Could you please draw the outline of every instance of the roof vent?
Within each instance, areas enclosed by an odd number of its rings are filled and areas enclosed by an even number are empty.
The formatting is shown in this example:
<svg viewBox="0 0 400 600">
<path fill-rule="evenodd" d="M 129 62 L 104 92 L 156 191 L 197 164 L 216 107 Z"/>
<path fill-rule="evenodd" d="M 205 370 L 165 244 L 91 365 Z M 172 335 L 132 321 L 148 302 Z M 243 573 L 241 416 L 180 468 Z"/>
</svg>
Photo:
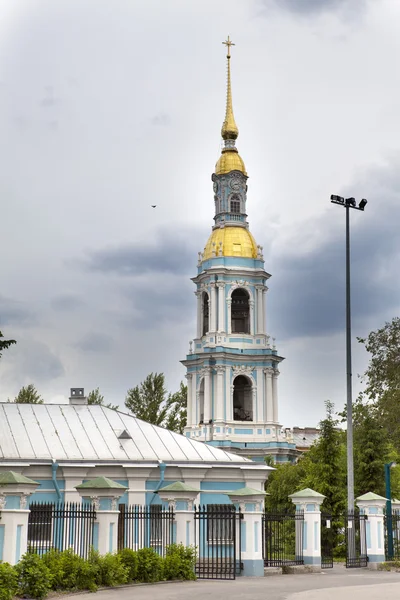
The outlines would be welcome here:
<svg viewBox="0 0 400 600">
<path fill-rule="evenodd" d="M 84 393 L 84 388 L 71 388 L 70 391 L 70 396 L 69 401 L 71 405 L 87 405 L 87 398 Z"/>
<path fill-rule="evenodd" d="M 126 429 L 118 436 L 118 439 L 132 439 L 132 436 L 128 433 Z"/>
</svg>

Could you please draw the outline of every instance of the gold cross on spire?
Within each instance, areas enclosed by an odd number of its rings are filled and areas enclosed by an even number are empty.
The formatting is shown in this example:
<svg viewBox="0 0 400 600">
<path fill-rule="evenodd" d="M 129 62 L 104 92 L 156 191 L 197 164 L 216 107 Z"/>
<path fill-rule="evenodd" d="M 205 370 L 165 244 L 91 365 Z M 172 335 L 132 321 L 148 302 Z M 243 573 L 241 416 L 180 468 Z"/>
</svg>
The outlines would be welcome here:
<svg viewBox="0 0 400 600">
<path fill-rule="evenodd" d="M 221 43 L 227 46 L 227 58 L 230 58 L 230 47 L 234 45 L 235 45 L 230 39 L 229 34 L 228 37 L 226 41 L 225 41 Z"/>
</svg>

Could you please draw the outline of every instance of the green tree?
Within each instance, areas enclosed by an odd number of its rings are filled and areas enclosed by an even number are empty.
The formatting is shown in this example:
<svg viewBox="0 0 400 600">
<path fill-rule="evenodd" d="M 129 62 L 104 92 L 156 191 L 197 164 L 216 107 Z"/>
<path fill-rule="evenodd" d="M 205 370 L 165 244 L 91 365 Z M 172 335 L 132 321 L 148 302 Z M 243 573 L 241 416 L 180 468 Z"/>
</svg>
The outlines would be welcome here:
<svg viewBox="0 0 400 600">
<path fill-rule="evenodd" d="M 305 471 L 303 465 L 304 459 L 302 456 L 296 464 L 277 464 L 275 471 L 271 472 L 266 483 L 265 488 L 267 494 L 265 502 L 266 510 L 281 512 L 288 512 L 293 511 L 294 507 L 293 502 L 289 499 L 289 495 L 303 488 L 302 482 L 305 476 Z"/>
<path fill-rule="evenodd" d="M 128 390 L 125 400 L 125 406 L 130 411 L 138 418 L 156 425 L 163 426 L 165 422 L 168 412 L 166 397 L 167 391 L 165 387 L 165 378 L 163 373 L 150 373 L 140 385 Z"/>
<path fill-rule="evenodd" d="M 88 405 L 100 405 L 104 406 L 113 410 L 117 410 L 119 409 L 119 405 L 113 405 L 110 403 L 105 404 L 104 400 L 104 396 L 100 393 L 99 388 L 98 386 L 97 388 L 88 393 L 87 399 Z"/>
<path fill-rule="evenodd" d="M 181 381 L 179 391 L 169 395 L 167 401 L 167 408 L 168 412 L 166 418 L 164 426 L 168 429 L 182 434 L 187 422 L 187 386 Z"/>
<path fill-rule="evenodd" d="M 302 465 L 305 471 L 305 475 L 302 481 L 303 488 L 309 487 L 324 495 L 323 509 L 335 515 L 342 513 L 346 506 L 346 456 L 345 433 L 338 429 L 339 421 L 334 418 L 334 406 L 332 402 L 326 400 L 326 418 L 319 423 L 320 435 L 316 442 L 302 460 Z"/>
<path fill-rule="evenodd" d="M 4 337 L 1 331 L 0 332 L 0 357 L 2 356 L 2 352 L 10 347 L 11 345 L 16 344 L 16 340 L 10 339 L 12 340 L 7 340 L 3 339 Z"/>
<path fill-rule="evenodd" d="M 26 404 L 43 404 L 43 400 L 33 384 L 29 384 L 28 386 L 22 387 L 18 394 L 14 400 L 15 403 Z"/>
<path fill-rule="evenodd" d="M 366 338 L 358 338 L 359 342 L 363 344 L 371 356 L 367 369 L 363 377 L 366 387 L 362 395 L 362 400 L 371 402 L 376 406 L 383 429 L 388 434 L 396 449 L 400 452 L 400 317 L 394 317 L 391 322 L 386 322 L 384 326 L 376 331 L 372 331 Z"/>
</svg>

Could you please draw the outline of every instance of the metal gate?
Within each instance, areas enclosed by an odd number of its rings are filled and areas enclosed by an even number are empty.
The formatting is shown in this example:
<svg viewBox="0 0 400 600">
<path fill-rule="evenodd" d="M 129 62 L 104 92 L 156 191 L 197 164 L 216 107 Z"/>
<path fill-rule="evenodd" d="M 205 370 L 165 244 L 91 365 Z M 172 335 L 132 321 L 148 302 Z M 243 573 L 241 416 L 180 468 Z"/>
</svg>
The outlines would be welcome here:
<svg viewBox="0 0 400 600">
<path fill-rule="evenodd" d="M 385 557 L 388 561 L 400 559 L 400 515 L 397 511 L 393 511 L 389 514 L 385 513 L 384 523 L 385 535 Z"/>
<path fill-rule="evenodd" d="M 149 506 L 119 504 L 118 533 L 118 551 L 126 548 L 137 550 L 144 548 L 153 548 L 160 556 L 165 556 L 167 547 L 173 542 L 173 534 L 174 512 L 172 508 L 164 508 L 160 505 L 147 505 Z"/>
<path fill-rule="evenodd" d="M 287 565 L 300 565 L 304 564 L 303 553 L 303 544 L 304 514 L 301 510 L 291 513 L 273 513 L 269 512 L 264 514 L 263 519 L 262 533 L 263 537 L 262 542 L 263 550 L 264 566 L 269 567 L 277 567 Z"/>
<path fill-rule="evenodd" d="M 235 579 L 242 569 L 241 556 L 241 521 L 244 515 L 233 505 L 223 504 L 219 505 L 195 506 L 195 545 L 197 554 L 196 563 L 196 574 L 199 579 Z"/>
<path fill-rule="evenodd" d="M 321 513 L 321 569 L 333 568 L 333 559 L 334 537 L 335 533 L 332 527 L 332 515 L 325 513 Z"/>
<path fill-rule="evenodd" d="M 367 567 L 368 560 L 367 553 L 366 533 L 367 519 L 367 515 L 361 515 L 355 512 L 351 512 L 345 515 L 345 526 L 346 548 L 346 568 L 358 568 Z"/>
</svg>

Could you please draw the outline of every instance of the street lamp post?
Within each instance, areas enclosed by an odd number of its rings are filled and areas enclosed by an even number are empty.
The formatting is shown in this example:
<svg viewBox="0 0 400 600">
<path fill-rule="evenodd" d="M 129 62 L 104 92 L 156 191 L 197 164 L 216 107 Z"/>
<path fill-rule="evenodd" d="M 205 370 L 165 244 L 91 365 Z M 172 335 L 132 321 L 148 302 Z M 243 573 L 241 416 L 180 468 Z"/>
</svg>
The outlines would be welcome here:
<svg viewBox="0 0 400 600">
<path fill-rule="evenodd" d="M 336 195 L 331 195 L 331 202 L 338 205 L 343 206 L 346 210 L 346 373 L 347 395 L 347 507 L 349 512 L 354 511 L 354 479 L 353 446 L 352 391 L 352 368 L 351 345 L 351 297 L 350 274 L 350 228 L 349 209 L 352 208 L 363 212 L 368 200 L 362 199 L 357 207 L 355 198 L 351 197 L 346 199 Z"/>
<path fill-rule="evenodd" d="M 396 462 L 393 462 L 384 464 L 385 474 L 385 492 L 387 501 L 386 502 L 386 513 L 387 535 L 387 560 L 393 560 L 394 549 L 393 548 L 393 530 L 392 515 L 391 492 L 391 476 L 390 469 L 396 466 Z"/>
</svg>

